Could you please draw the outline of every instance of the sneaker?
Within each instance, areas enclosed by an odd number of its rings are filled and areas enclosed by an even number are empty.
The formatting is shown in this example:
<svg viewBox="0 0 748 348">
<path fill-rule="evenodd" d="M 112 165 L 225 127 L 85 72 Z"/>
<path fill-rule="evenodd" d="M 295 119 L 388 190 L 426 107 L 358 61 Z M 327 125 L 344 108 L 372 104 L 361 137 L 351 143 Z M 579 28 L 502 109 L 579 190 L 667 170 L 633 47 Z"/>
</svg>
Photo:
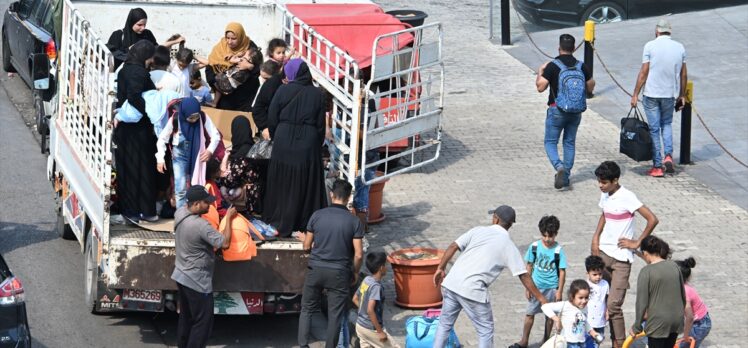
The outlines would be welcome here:
<svg viewBox="0 0 748 348">
<path fill-rule="evenodd" d="M 143 220 L 149 222 L 156 222 L 159 220 L 159 216 L 157 215 L 151 216 L 147 216 L 141 213 L 139 217 L 140 217 L 140 220 Z"/>
<path fill-rule="evenodd" d="M 562 166 L 562 168 L 558 169 L 554 179 L 554 187 L 557 189 L 562 189 L 565 185 L 565 170 Z"/>
<path fill-rule="evenodd" d="M 664 177 L 664 173 L 661 167 L 652 167 L 647 173 L 647 175 L 654 177 Z"/>
<path fill-rule="evenodd" d="M 668 173 L 674 173 L 674 166 L 672 158 L 673 157 L 669 154 L 665 156 L 664 160 L 665 172 Z"/>
</svg>

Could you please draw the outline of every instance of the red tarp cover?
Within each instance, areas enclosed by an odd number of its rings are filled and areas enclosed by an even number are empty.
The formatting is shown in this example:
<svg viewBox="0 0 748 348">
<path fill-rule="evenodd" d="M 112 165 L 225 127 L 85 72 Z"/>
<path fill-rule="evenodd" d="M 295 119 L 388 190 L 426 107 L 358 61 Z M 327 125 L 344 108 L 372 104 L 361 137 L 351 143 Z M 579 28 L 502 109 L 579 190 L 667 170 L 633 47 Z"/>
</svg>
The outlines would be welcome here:
<svg viewBox="0 0 748 348">
<path fill-rule="evenodd" d="M 330 41 L 353 57 L 361 69 L 372 65 L 372 49 L 375 39 L 380 35 L 396 32 L 410 27 L 401 22 L 395 17 L 385 13 L 379 6 L 372 4 L 291 4 L 287 5 L 288 10 Z M 377 55 L 390 53 L 392 48 L 392 38 L 379 40 L 379 46 L 377 50 Z M 413 41 L 411 33 L 400 34 L 398 40 L 398 49 L 404 47 Z M 312 64 L 317 63 L 313 56 L 311 60 Z M 294 30 L 298 34 L 298 26 Z M 306 51 L 300 50 L 304 55 Z M 324 49 L 321 54 L 325 55 Z M 298 46 L 294 47 L 299 50 Z"/>
</svg>

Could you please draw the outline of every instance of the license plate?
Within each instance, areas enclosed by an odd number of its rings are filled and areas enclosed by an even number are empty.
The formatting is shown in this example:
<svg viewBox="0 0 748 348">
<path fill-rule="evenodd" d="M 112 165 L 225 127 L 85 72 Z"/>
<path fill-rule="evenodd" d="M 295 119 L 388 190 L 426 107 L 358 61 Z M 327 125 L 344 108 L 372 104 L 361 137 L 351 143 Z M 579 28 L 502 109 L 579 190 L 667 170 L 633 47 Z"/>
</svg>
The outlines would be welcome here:
<svg viewBox="0 0 748 348">
<path fill-rule="evenodd" d="M 160 303 L 162 300 L 162 294 L 160 290 L 147 290 L 129 289 L 125 289 L 123 293 L 123 300 L 136 301 L 150 302 L 155 303 Z"/>
</svg>

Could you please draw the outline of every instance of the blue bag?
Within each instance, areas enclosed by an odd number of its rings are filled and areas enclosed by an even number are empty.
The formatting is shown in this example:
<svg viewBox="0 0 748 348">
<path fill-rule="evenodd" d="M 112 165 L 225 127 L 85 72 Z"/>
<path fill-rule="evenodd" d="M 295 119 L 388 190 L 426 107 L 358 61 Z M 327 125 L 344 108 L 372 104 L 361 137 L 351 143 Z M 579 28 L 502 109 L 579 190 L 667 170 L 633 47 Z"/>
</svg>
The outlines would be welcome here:
<svg viewBox="0 0 748 348">
<path fill-rule="evenodd" d="M 559 110 L 569 113 L 580 113 L 586 110 L 586 83 L 581 61 L 577 62 L 574 67 L 569 67 L 556 58 L 553 63 L 559 67 L 560 71 L 558 78 L 557 96 L 555 98 L 556 104 Z"/>
<path fill-rule="evenodd" d="M 410 318 L 406 322 L 406 348 L 433 348 L 435 336 L 439 322 L 439 318 L 437 317 L 415 316 Z M 452 329 L 445 347 L 450 348 L 459 348 L 461 346 L 454 330 Z"/>
</svg>

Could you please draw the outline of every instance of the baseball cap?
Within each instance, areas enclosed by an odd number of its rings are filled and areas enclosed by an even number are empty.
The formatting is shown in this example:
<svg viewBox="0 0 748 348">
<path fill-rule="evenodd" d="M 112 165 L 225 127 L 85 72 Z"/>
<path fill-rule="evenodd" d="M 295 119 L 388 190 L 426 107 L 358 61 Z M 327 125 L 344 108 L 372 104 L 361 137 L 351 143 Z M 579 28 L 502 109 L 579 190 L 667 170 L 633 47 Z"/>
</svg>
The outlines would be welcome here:
<svg viewBox="0 0 748 348">
<path fill-rule="evenodd" d="M 493 214 L 500 218 L 502 222 L 503 221 L 509 223 L 515 223 L 516 219 L 516 215 L 515 210 L 511 207 L 507 205 L 501 205 L 495 209 L 488 211 L 489 214 Z"/>
<path fill-rule="evenodd" d="M 216 198 L 210 194 L 204 186 L 200 185 L 195 185 L 190 187 L 187 191 L 186 196 L 187 202 L 191 203 L 199 201 L 204 201 L 210 203 L 215 202 Z"/>
<path fill-rule="evenodd" d="M 670 22 L 664 18 L 659 20 L 656 27 L 657 33 L 661 33 L 668 32 L 668 33 L 672 32 L 672 28 Z"/>
</svg>

